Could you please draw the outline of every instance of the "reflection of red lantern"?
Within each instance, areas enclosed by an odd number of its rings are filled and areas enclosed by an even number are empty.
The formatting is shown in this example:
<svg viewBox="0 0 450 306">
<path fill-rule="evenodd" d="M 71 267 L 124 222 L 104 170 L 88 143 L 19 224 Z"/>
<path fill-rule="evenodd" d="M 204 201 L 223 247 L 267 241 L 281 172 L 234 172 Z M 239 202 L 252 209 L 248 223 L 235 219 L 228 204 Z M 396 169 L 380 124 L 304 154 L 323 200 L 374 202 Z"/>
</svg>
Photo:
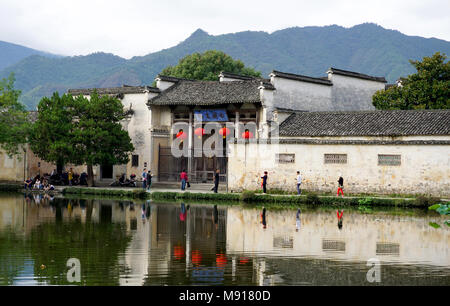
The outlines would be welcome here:
<svg viewBox="0 0 450 306">
<path fill-rule="evenodd" d="M 191 260 L 193 264 L 198 265 L 201 263 L 202 257 L 200 251 L 196 250 L 194 250 L 193 252 L 192 250 L 191 256 Z"/>
<path fill-rule="evenodd" d="M 245 264 L 249 262 L 249 259 L 246 257 L 241 257 L 239 261 L 240 264 Z"/>
<path fill-rule="evenodd" d="M 183 257 L 185 253 L 184 248 L 181 246 L 175 246 L 174 249 L 174 255 L 175 259 L 179 260 L 179 259 L 183 258 Z"/>
<path fill-rule="evenodd" d="M 228 128 L 224 127 L 225 128 L 221 128 L 219 131 L 219 133 L 222 137 L 223 135 L 223 138 L 227 138 L 226 137 L 230 132 L 230 130 Z"/>
<path fill-rule="evenodd" d="M 251 132 L 247 130 L 247 132 L 246 130 L 243 134 L 242 132 L 242 138 L 247 139 L 252 138 L 254 137 L 252 132 Z"/>
<path fill-rule="evenodd" d="M 200 140 L 203 135 L 205 135 L 204 130 L 204 129 L 200 127 L 196 129 L 195 130 L 195 135 L 197 135 Z"/>
<path fill-rule="evenodd" d="M 227 263 L 227 256 L 226 258 L 225 254 L 216 254 L 216 263 L 217 267 L 225 267 Z"/>
</svg>

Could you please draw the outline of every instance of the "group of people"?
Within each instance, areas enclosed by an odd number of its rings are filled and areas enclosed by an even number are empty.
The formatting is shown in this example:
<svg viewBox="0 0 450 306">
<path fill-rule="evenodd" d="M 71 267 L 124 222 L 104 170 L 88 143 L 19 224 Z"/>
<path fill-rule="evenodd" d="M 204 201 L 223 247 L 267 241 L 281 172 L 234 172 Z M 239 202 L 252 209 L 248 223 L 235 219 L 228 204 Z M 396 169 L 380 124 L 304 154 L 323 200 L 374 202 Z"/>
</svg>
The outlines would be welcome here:
<svg viewBox="0 0 450 306">
<path fill-rule="evenodd" d="M 150 189 L 152 182 L 152 175 L 151 170 L 146 171 L 148 170 L 145 168 L 144 167 L 142 174 L 143 190 L 151 191 L 150 190 Z"/>
<path fill-rule="evenodd" d="M 187 188 L 190 188 L 190 184 L 188 179 L 188 175 L 185 169 L 184 168 L 180 174 L 181 188 L 182 192 L 183 191 Z M 214 193 L 218 193 L 220 178 L 220 169 L 216 169 L 213 179 L 214 186 L 212 187 L 211 191 L 214 191 Z"/>
<path fill-rule="evenodd" d="M 55 187 L 51 184 L 49 184 L 48 180 L 44 178 L 42 178 L 42 181 L 40 176 L 37 176 L 34 180 L 30 178 L 24 181 L 24 188 L 26 189 L 33 190 L 37 190 L 50 191 L 55 190 Z"/>
</svg>

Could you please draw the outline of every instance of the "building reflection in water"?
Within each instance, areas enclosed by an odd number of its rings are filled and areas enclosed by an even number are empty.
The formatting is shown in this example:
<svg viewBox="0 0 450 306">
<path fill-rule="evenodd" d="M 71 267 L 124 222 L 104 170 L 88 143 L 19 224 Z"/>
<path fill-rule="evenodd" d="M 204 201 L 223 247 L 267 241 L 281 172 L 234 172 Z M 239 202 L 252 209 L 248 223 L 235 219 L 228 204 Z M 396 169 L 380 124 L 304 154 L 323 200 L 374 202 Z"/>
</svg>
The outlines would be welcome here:
<svg viewBox="0 0 450 306">
<path fill-rule="evenodd" d="M 213 205 L 160 204 L 147 201 L 136 203 L 128 201 L 67 199 L 56 199 L 44 196 L 30 196 L 0 198 L 0 235 L 6 228 L 26 237 L 40 229 L 43 224 L 77 222 L 81 224 L 122 224 L 117 239 L 124 240 L 124 249 L 117 248 L 117 271 L 110 277 L 117 277 L 117 285 L 221 285 L 255 284 L 260 285 L 287 284 L 339 284 L 350 280 L 364 284 L 367 260 L 375 257 L 388 264 L 385 271 L 392 278 L 391 282 L 399 283 L 400 265 L 417 263 L 446 271 L 450 268 L 448 248 L 450 244 L 450 230 L 444 228 L 437 230 L 427 224 L 437 216 L 424 215 L 419 217 L 397 216 L 386 214 L 363 214 L 347 211 L 345 226 L 340 229 L 336 226 L 336 210 L 323 211 L 293 210 L 274 211 L 266 210 L 263 227 L 261 209 L 244 208 L 240 206 Z M 449 282 L 450 272 L 444 272 L 443 280 Z M 104 264 L 99 258 L 98 266 Z"/>
</svg>

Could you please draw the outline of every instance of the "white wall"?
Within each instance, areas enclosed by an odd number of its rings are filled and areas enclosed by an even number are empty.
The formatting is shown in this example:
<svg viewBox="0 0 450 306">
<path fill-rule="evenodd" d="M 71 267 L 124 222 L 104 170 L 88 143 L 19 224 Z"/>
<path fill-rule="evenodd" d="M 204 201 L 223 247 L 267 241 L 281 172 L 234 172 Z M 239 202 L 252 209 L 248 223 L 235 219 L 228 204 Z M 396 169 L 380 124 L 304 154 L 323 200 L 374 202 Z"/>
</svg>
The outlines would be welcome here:
<svg viewBox="0 0 450 306">
<path fill-rule="evenodd" d="M 344 179 L 344 192 L 355 193 L 373 192 L 380 193 L 421 193 L 450 196 L 450 146 L 446 145 L 363 145 L 359 144 L 339 145 L 305 144 L 233 144 L 232 151 L 235 155 L 228 160 L 229 186 L 231 190 L 238 191 L 245 189 L 260 189 L 259 179 L 264 171 L 268 171 L 268 189 L 272 188 L 295 191 L 295 183 L 296 171 L 300 170 L 304 179 L 303 189 L 328 192 L 335 194 L 337 187 L 337 180 L 341 174 Z M 401 166 L 378 166 L 378 154 L 401 154 Z M 324 154 L 347 154 L 347 164 L 324 164 Z M 278 164 L 275 160 L 276 153 L 295 153 L 295 164 Z"/>
<path fill-rule="evenodd" d="M 352 110 L 350 111 L 359 110 L 374 110 L 375 108 L 372 103 L 372 96 L 377 91 L 385 88 L 385 83 L 351 77 L 329 73 L 328 76 L 329 80 L 333 82 L 332 91 L 332 102 L 334 110 L 345 111 Z"/>
<path fill-rule="evenodd" d="M 298 110 L 316 111 L 333 110 L 332 101 L 332 86 L 325 85 L 293 80 L 274 76 L 271 78 L 271 82 L 275 87 L 276 89 L 273 93 L 273 105 L 269 105 L 271 99 L 267 99 L 267 105 L 270 109 L 270 106 Z"/>
</svg>

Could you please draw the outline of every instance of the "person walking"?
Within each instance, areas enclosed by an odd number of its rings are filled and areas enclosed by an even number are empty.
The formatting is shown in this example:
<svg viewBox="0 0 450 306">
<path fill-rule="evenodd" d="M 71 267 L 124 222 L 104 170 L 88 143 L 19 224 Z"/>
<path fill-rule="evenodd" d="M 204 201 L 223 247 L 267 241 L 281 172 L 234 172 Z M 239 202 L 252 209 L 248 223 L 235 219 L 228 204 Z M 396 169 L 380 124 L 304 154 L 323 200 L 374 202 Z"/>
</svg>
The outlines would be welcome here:
<svg viewBox="0 0 450 306">
<path fill-rule="evenodd" d="M 68 173 L 68 176 L 69 186 L 72 186 L 73 182 L 73 171 L 71 167 Z"/>
<path fill-rule="evenodd" d="M 150 192 L 150 188 L 152 183 L 152 177 L 151 170 L 148 170 L 146 178 L 147 190 L 149 192 Z"/>
<path fill-rule="evenodd" d="M 183 169 L 180 175 L 181 183 L 181 190 L 184 191 L 186 187 L 186 184 L 188 180 L 188 176 L 185 169 Z"/>
<path fill-rule="evenodd" d="M 297 171 L 297 175 L 296 180 L 297 186 L 296 184 L 297 188 L 297 191 L 298 195 L 301 195 L 301 191 L 300 187 L 302 182 L 302 178 L 300 172 L 301 171 Z"/>
<path fill-rule="evenodd" d="M 143 189 L 145 192 L 146 188 L 147 178 L 147 173 L 146 168 L 144 168 L 142 174 Z"/>
<path fill-rule="evenodd" d="M 338 184 L 337 197 L 338 197 L 340 193 L 342 193 L 342 197 L 344 197 L 344 193 L 343 191 L 344 185 L 343 187 L 344 181 L 344 180 L 341 175 L 338 180 Z"/>
<path fill-rule="evenodd" d="M 261 177 L 262 181 L 262 183 L 263 193 L 266 194 L 267 190 L 267 182 L 268 174 L 267 176 L 268 172 L 266 171 L 264 171 L 264 176 Z"/>
<path fill-rule="evenodd" d="M 214 177 L 214 193 L 218 193 L 218 189 L 220 176 L 219 173 L 220 175 L 220 171 L 221 170 L 217 169 L 215 174 Z"/>
</svg>

